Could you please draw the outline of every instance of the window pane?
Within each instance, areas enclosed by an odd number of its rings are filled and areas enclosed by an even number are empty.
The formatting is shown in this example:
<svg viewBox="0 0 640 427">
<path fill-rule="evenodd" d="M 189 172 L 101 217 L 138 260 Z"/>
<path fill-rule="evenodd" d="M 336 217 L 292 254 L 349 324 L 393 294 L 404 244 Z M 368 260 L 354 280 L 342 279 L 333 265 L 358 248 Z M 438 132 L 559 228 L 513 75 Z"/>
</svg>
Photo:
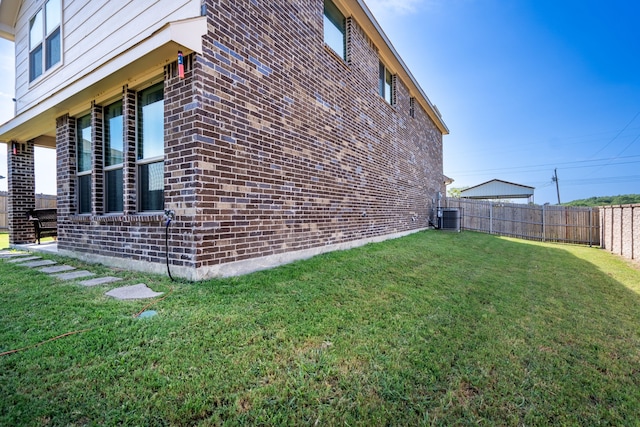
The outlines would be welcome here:
<svg viewBox="0 0 640 427">
<path fill-rule="evenodd" d="M 43 14 L 41 9 L 30 22 L 30 30 L 29 34 L 30 46 L 30 50 L 33 50 L 36 46 L 40 45 L 43 39 L 43 20 L 42 16 Z"/>
<path fill-rule="evenodd" d="M 60 0 L 48 0 L 45 7 L 46 25 L 46 34 L 49 34 L 53 30 L 60 25 L 61 19 L 61 7 Z"/>
<path fill-rule="evenodd" d="M 163 90 L 163 82 L 139 93 L 138 105 L 138 159 L 146 159 L 164 155 L 164 113 Z"/>
<path fill-rule="evenodd" d="M 83 214 L 87 213 L 91 213 L 91 174 L 78 177 L 78 208 L 79 213 Z"/>
<path fill-rule="evenodd" d="M 30 81 L 32 81 L 42 74 L 42 45 L 31 52 L 29 58 L 29 77 Z"/>
<path fill-rule="evenodd" d="M 106 212 L 123 212 L 123 168 L 106 172 L 105 182 L 106 186 Z"/>
<path fill-rule="evenodd" d="M 140 165 L 139 169 L 140 189 L 139 193 L 140 207 L 140 211 L 159 211 L 163 210 L 164 204 L 164 162 L 157 162 L 149 164 Z"/>
<path fill-rule="evenodd" d="M 336 6 L 329 0 L 325 0 L 324 5 L 324 42 L 344 59 L 346 58 L 345 51 L 345 18 Z"/>
<path fill-rule="evenodd" d="M 91 170 L 91 145 L 92 139 L 91 135 L 92 131 L 91 124 L 91 115 L 87 115 L 77 120 L 77 154 L 78 172 L 83 172 Z"/>
<path fill-rule="evenodd" d="M 381 61 L 379 64 L 379 93 L 389 104 L 393 105 L 393 76 L 390 71 L 386 68 Z"/>
<path fill-rule="evenodd" d="M 393 104 L 392 99 L 393 90 L 392 85 L 392 77 L 391 73 L 387 70 L 385 70 L 385 97 L 386 101 L 390 104 Z"/>
<path fill-rule="evenodd" d="M 105 125 L 105 166 L 111 166 L 123 163 L 123 117 L 122 102 L 119 101 L 106 107 L 104 111 Z"/>
<path fill-rule="evenodd" d="M 48 69 L 52 66 L 56 64 L 60 61 L 60 57 L 61 52 L 60 45 L 60 30 L 59 28 L 49 36 L 46 40 L 46 60 L 45 69 L 49 70 Z"/>
</svg>

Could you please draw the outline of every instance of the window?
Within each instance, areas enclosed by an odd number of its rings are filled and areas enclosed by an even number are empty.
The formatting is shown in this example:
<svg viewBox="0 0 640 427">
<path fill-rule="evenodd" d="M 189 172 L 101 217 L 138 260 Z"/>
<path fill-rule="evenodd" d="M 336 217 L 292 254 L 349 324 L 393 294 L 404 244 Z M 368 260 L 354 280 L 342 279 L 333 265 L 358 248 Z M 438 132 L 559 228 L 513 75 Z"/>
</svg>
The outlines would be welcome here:
<svg viewBox="0 0 640 427">
<path fill-rule="evenodd" d="M 415 97 L 410 97 L 409 107 L 409 111 L 410 117 L 415 118 Z"/>
<path fill-rule="evenodd" d="M 324 42 L 339 55 L 342 59 L 346 60 L 346 32 L 345 17 L 331 0 L 324 0 Z"/>
<path fill-rule="evenodd" d="M 386 68 L 382 62 L 380 62 L 379 67 L 379 93 L 390 105 L 394 105 L 393 80 L 393 76 L 390 71 Z"/>
<path fill-rule="evenodd" d="M 137 152 L 139 203 L 139 211 L 161 211 L 164 207 L 164 118 L 163 83 L 160 83 L 138 93 L 138 109 L 137 113 L 138 129 L 138 148 Z"/>
<path fill-rule="evenodd" d="M 29 32 L 29 79 L 32 81 L 39 77 L 43 72 L 48 70 L 61 61 L 61 0 L 48 0 L 45 4 L 30 21 Z"/>
<path fill-rule="evenodd" d="M 81 214 L 91 213 L 91 187 L 92 137 L 91 115 L 87 115 L 77 119 L 77 170 L 78 192 L 78 212 Z"/>
<path fill-rule="evenodd" d="M 123 108 L 122 101 L 118 101 L 104 108 L 104 168 L 105 200 L 106 212 L 123 212 L 123 206 Z"/>
</svg>

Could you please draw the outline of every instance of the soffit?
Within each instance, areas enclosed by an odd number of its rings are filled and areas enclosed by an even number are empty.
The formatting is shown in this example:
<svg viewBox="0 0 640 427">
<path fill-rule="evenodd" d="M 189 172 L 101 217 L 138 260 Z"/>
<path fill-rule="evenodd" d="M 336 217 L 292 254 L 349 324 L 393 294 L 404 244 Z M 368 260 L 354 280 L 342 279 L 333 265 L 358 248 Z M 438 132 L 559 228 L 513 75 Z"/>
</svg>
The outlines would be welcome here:
<svg viewBox="0 0 640 427">
<path fill-rule="evenodd" d="M 14 42 L 15 34 L 15 28 L 18 14 L 22 1 L 18 0 L 0 0 L 0 37 Z"/>
<path fill-rule="evenodd" d="M 51 138 L 37 138 L 41 136 L 55 137 L 55 119 L 65 114 L 74 115 L 89 109 L 91 100 L 105 100 L 121 92 L 123 85 L 133 87 L 145 85 L 162 79 L 164 66 L 177 60 L 177 50 L 182 50 L 185 55 L 194 52 L 202 53 L 202 37 L 207 31 L 206 17 L 199 17 L 182 21 L 169 23 L 144 40 L 117 57 L 98 67 L 90 73 L 67 85 L 32 108 L 22 113 L 0 127 L 0 141 L 4 142 L 36 139 L 35 143 L 41 142 L 42 146 L 50 146 Z"/>
</svg>

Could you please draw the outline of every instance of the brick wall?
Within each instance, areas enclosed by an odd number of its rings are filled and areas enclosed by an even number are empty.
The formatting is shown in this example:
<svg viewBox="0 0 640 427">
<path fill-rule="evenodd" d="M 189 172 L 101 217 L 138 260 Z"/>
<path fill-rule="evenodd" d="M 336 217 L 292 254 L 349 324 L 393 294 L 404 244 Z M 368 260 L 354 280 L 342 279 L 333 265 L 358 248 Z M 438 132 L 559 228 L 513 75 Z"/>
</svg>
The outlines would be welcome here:
<svg viewBox="0 0 640 427">
<path fill-rule="evenodd" d="M 137 213 L 136 120 L 136 92 L 125 86 L 122 91 L 123 109 L 123 187 L 124 211 L 120 214 L 104 214 L 103 151 L 102 140 L 104 120 L 102 107 L 91 102 L 92 126 L 92 215 L 79 215 L 75 191 L 76 183 L 76 136 L 75 119 L 66 116 L 59 118 L 57 123 L 58 181 L 58 193 L 59 215 L 64 217 L 58 224 L 59 241 L 58 246 L 60 252 L 76 256 L 89 261 L 97 261 L 126 268 L 136 268 L 160 273 L 165 271 L 165 219 L 162 213 Z M 171 229 L 170 259 L 180 276 L 190 277 L 194 266 L 193 259 L 194 250 L 190 230 L 191 223 L 188 219 L 186 211 L 182 210 L 180 216 Z M 170 114 L 172 108 L 170 98 L 176 82 L 186 86 L 191 86 L 191 74 L 183 81 L 170 77 L 170 67 L 166 67 L 164 76 L 158 77 L 165 82 L 165 93 L 170 102 L 165 101 L 165 151 L 170 159 L 173 147 L 181 142 L 176 129 L 177 124 Z M 165 168 L 165 182 L 169 183 L 172 172 L 170 168 Z M 165 185 L 165 194 L 172 194 L 172 187 Z M 181 160 L 183 164 L 188 160 L 185 155 Z"/>
<path fill-rule="evenodd" d="M 390 105 L 378 95 L 378 50 L 354 20 L 348 19 L 348 63 L 323 44 L 323 1 L 315 0 L 293 2 L 206 1 L 209 31 L 203 42 L 204 55 L 186 56 L 186 79 L 178 78 L 175 63 L 165 67 L 165 207 L 177 213 L 170 229 L 170 261 L 175 274 L 194 279 L 249 271 L 292 259 L 280 256 L 408 232 L 427 227 L 433 199 L 442 188 L 442 134 L 416 102 L 415 118 L 410 116 L 411 95 L 402 80 L 396 77 L 395 106 Z M 58 120 L 59 197 L 69 217 L 60 223 L 60 249 L 102 261 L 125 260 L 141 268 L 161 272 L 164 268 L 164 225 L 162 215 L 140 215 L 135 212 L 135 91 L 125 86 L 123 93 L 125 117 L 124 211 L 123 215 L 98 215 L 75 215 L 75 133 L 64 117 Z M 220 268 L 241 264 L 242 268 Z M 94 117 L 101 115 L 94 105 Z"/>
<path fill-rule="evenodd" d="M 348 65 L 324 45 L 322 31 L 322 1 L 288 3 L 239 1 L 224 2 L 208 1 L 210 34 L 205 39 L 205 55 L 196 62 L 196 71 L 203 77 L 202 108 L 209 122 L 203 125 L 200 140 L 202 156 L 194 172 L 204 189 L 197 202 L 201 209 L 194 234 L 198 243 L 198 266 L 231 262 L 426 227 L 431 203 L 442 183 L 442 136 L 423 110 L 418 107 L 414 119 L 409 116 L 410 96 L 405 85 L 397 78 L 396 107 L 389 106 L 378 94 L 378 56 L 376 48 L 353 19 L 349 22 Z M 238 17 L 237 10 L 247 10 L 246 17 Z"/>
<path fill-rule="evenodd" d="M 15 142 L 10 142 L 7 146 L 8 180 L 8 212 L 7 216 L 10 240 L 10 244 L 34 243 L 35 239 L 35 233 L 33 225 L 27 218 L 26 214 L 28 210 L 35 208 L 34 150 L 33 140 L 21 143 Z"/>
<path fill-rule="evenodd" d="M 611 252 L 636 261 L 640 260 L 640 226 L 640 205 L 618 205 L 614 206 L 604 206 L 599 208 L 601 228 L 601 247 Z"/>
</svg>

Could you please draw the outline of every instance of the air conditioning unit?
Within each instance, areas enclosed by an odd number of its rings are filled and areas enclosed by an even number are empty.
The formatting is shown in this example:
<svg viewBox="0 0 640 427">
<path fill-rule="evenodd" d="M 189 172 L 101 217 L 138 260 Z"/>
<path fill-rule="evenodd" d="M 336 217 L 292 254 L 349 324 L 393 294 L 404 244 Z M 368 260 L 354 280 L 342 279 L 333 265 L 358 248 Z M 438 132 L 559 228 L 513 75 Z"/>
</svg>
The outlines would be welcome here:
<svg viewBox="0 0 640 427">
<path fill-rule="evenodd" d="M 438 212 L 438 227 L 440 230 L 460 232 L 461 228 L 461 220 L 460 209 L 454 208 L 440 208 Z"/>
</svg>

